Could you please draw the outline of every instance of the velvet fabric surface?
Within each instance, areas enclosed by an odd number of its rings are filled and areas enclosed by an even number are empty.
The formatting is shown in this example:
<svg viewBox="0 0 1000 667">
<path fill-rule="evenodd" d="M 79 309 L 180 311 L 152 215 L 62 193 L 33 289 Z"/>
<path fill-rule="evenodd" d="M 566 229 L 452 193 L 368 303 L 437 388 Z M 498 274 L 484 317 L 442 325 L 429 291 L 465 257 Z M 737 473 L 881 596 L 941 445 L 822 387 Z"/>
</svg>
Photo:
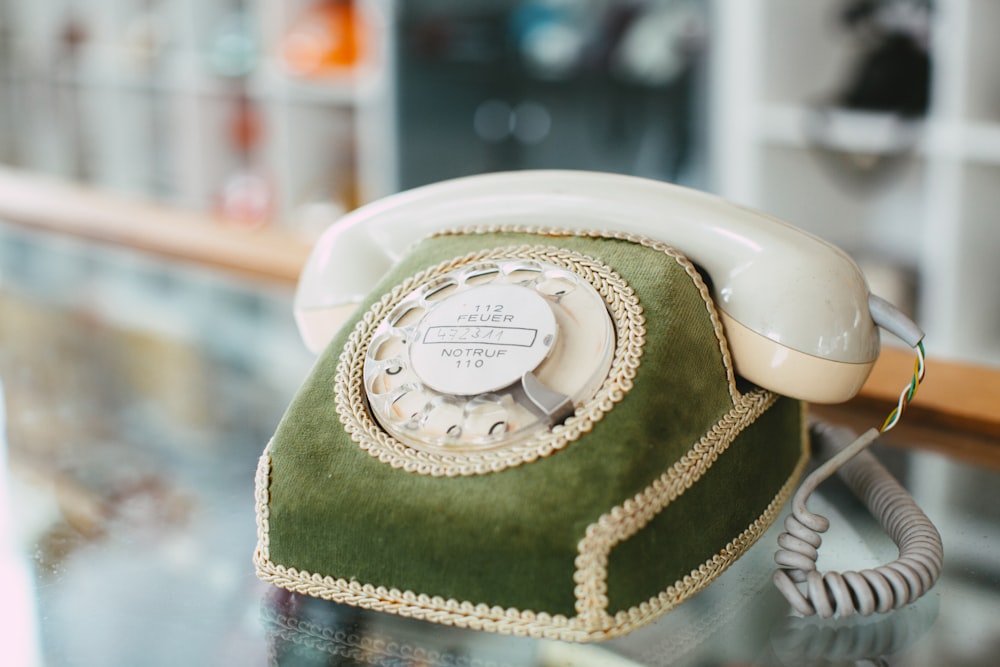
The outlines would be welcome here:
<svg viewBox="0 0 1000 667">
<path fill-rule="evenodd" d="M 624 239 L 519 233 L 468 233 L 426 239 L 388 275 L 321 356 L 278 427 L 269 448 L 270 466 L 267 488 L 269 561 L 303 572 L 472 603 L 572 616 L 578 612 L 574 578 L 579 545 L 589 526 L 648 487 L 673 466 L 729 412 L 742 392 L 733 383 L 697 274 L 665 252 Z M 634 289 L 645 315 L 645 347 L 632 389 L 586 434 L 549 456 L 495 473 L 437 478 L 396 469 L 363 451 L 343 429 L 334 406 L 334 377 L 342 348 L 358 320 L 381 295 L 416 272 L 478 249 L 526 245 L 551 245 L 585 254 L 611 267 Z M 794 474 L 804 455 L 800 403 L 782 397 L 734 439 L 696 481 L 633 535 L 611 549 L 607 567 L 609 613 L 630 608 L 657 595 L 714 556 L 758 518 Z"/>
</svg>

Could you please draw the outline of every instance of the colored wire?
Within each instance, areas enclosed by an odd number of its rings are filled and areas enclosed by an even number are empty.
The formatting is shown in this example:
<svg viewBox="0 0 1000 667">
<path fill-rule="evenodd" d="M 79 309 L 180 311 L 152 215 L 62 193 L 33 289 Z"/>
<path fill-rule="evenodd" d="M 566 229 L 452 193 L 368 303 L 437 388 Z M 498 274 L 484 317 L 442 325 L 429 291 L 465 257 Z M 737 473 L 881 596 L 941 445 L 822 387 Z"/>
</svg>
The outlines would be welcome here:
<svg viewBox="0 0 1000 667">
<path fill-rule="evenodd" d="M 912 401 L 920 385 L 924 378 L 925 370 L 925 350 L 922 342 L 918 342 L 915 348 L 917 353 L 913 375 L 908 386 L 904 388 L 899 397 L 897 405 L 888 416 L 878 431 L 882 433 L 886 432 L 896 426 L 908 404 Z"/>
</svg>

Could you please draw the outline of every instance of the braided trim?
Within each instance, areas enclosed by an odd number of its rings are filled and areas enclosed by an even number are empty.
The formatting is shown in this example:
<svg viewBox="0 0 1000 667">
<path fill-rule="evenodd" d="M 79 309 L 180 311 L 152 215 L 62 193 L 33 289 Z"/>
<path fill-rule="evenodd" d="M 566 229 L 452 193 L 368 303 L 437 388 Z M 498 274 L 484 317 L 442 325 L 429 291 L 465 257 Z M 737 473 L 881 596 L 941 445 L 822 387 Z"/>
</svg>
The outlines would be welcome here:
<svg viewBox="0 0 1000 667">
<path fill-rule="evenodd" d="M 607 611 L 607 567 L 611 549 L 632 536 L 701 478 L 741 432 L 776 402 L 777 396 L 765 390 L 756 390 L 747 394 L 688 451 L 667 471 L 640 493 L 604 514 L 586 529 L 585 536 L 579 544 L 574 579 L 575 583 L 576 609 L 580 617 L 585 618 L 589 628 L 607 627 L 612 621 Z M 709 562 L 646 605 L 648 610 L 640 606 L 635 613 L 642 617 L 658 614 L 675 605 L 698 590 L 719 570 Z M 722 557 L 725 566 L 735 560 Z"/>
<path fill-rule="evenodd" d="M 747 529 L 724 547 L 720 553 L 715 555 L 682 579 L 647 601 L 615 614 L 613 623 L 621 634 L 630 632 L 669 611 L 704 588 L 742 556 L 770 527 L 794 491 L 809 460 L 804 449 L 803 453 L 788 479 L 762 513 Z"/>
<path fill-rule="evenodd" d="M 270 443 L 260 458 L 255 479 L 258 544 L 253 558 L 257 576 L 262 580 L 292 592 L 368 609 L 452 626 L 513 635 L 584 642 L 602 640 L 626 634 L 670 610 L 708 585 L 711 581 L 732 564 L 765 532 L 790 496 L 808 460 L 805 450 L 791 475 L 759 517 L 714 556 L 657 595 L 612 617 L 607 611 L 606 585 L 608 556 L 613 547 L 637 532 L 707 471 L 737 435 L 777 400 L 775 395 L 761 390 L 747 394 L 743 403 L 729 412 L 672 468 L 635 497 L 610 511 L 589 527 L 579 545 L 575 576 L 578 615 L 570 617 L 450 599 L 326 576 L 274 563 L 269 557 L 269 484 L 271 468 Z"/>
<path fill-rule="evenodd" d="M 258 551 L 254 558 L 257 575 L 261 580 L 293 592 L 334 602 L 445 625 L 510 635 L 577 641 L 586 641 L 591 638 L 578 618 L 570 619 L 564 616 L 479 604 L 361 583 L 302 571 L 263 559 Z"/>
<path fill-rule="evenodd" d="M 270 498 L 269 485 L 271 469 L 271 457 L 270 453 L 273 441 L 272 439 L 266 446 L 258 461 L 255 473 L 255 491 L 254 495 L 256 511 L 257 543 L 255 554 L 255 563 L 258 559 L 264 561 L 269 561 L 269 521 L 270 515 L 269 506 Z"/>
<path fill-rule="evenodd" d="M 334 383 L 334 397 L 336 410 L 347 434 L 367 453 L 385 463 L 410 472 L 434 476 L 452 476 L 486 474 L 533 461 L 562 449 L 588 431 L 631 390 L 644 348 L 646 329 L 642 308 L 632 288 L 613 270 L 596 260 L 578 253 L 548 246 L 519 245 L 482 250 L 446 261 L 418 273 L 403 281 L 366 312 L 350 336 L 339 358 Z M 496 259 L 523 259 L 545 262 L 574 271 L 593 286 L 608 306 L 617 331 L 615 348 L 608 376 L 595 395 L 583 404 L 562 424 L 521 441 L 493 450 L 443 453 L 416 449 L 401 442 L 383 430 L 370 414 L 363 389 L 364 358 L 378 324 L 412 291 L 426 282 L 463 266 Z"/>
<path fill-rule="evenodd" d="M 724 328 L 711 293 L 701 274 L 692 262 L 681 252 L 666 243 L 644 236 L 628 232 L 613 230 L 600 231 L 512 224 L 498 224 L 496 225 L 475 225 L 441 230 L 433 234 L 430 238 L 459 235 L 509 233 L 528 234 L 552 237 L 569 237 L 602 238 L 626 241 L 661 252 L 672 258 L 683 268 L 697 287 L 702 297 L 716 336 L 726 373 L 730 395 L 734 404 L 740 399 L 740 393 L 736 384 L 734 367 L 724 332 Z"/>
</svg>

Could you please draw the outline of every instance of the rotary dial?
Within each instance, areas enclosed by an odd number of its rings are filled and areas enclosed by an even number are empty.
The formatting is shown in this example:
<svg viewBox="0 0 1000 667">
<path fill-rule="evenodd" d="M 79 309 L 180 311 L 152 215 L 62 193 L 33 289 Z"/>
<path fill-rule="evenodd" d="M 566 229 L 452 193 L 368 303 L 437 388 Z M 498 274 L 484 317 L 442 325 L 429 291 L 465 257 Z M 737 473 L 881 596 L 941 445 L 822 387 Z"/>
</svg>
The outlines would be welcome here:
<svg viewBox="0 0 1000 667">
<path fill-rule="evenodd" d="M 406 295 L 376 329 L 364 361 L 364 383 L 373 416 L 389 434 L 413 448 L 441 452 L 460 452 L 495 448 L 524 440 L 565 420 L 575 407 L 595 394 L 609 373 L 615 344 L 614 326 L 603 299 L 584 278 L 562 267 L 530 260 L 505 260 L 475 263 L 444 274 Z"/>
</svg>

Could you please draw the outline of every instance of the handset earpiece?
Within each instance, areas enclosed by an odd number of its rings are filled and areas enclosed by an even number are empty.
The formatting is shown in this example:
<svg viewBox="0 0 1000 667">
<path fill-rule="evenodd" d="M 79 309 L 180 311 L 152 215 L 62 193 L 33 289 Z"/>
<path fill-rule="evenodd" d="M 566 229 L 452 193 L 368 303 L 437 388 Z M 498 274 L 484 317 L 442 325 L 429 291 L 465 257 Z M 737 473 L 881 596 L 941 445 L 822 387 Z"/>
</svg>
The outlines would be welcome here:
<svg viewBox="0 0 1000 667">
<path fill-rule="evenodd" d="M 856 264 L 841 250 L 799 229 L 764 214 L 700 192 L 649 179 L 600 173 L 565 171 L 524 171 L 471 176 L 415 189 L 363 206 L 333 225 L 319 241 L 302 274 L 295 300 L 295 314 L 305 341 L 314 352 L 322 349 L 354 306 L 416 241 L 442 230 L 465 227 L 530 228 L 599 232 L 658 241 L 674 247 L 710 274 L 716 301 L 737 372 L 748 380 L 781 394 L 815 402 L 843 402 L 859 391 L 879 353 L 879 337 L 870 312 L 868 285 Z"/>
</svg>

